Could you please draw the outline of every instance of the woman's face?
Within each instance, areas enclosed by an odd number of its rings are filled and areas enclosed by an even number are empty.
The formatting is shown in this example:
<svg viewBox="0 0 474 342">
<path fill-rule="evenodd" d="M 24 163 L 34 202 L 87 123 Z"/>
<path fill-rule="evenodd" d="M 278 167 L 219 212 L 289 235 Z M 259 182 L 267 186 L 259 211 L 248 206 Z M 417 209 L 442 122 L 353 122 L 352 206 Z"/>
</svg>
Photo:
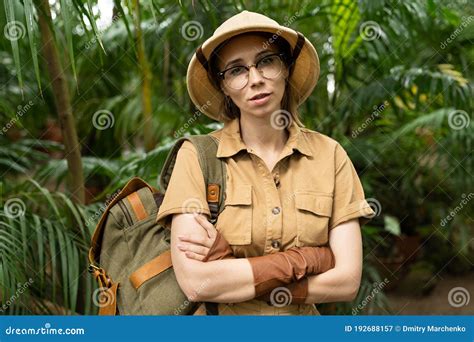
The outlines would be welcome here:
<svg viewBox="0 0 474 342">
<path fill-rule="evenodd" d="M 288 74 L 286 66 L 283 63 L 281 72 L 276 78 L 270 79 L 264 77 L 255 67 L 251 67 L 248 76 L 248 83 L 241 89 L 234 89 L 225 84 L 227 82 L 221 82 L 221 86 L 225 95 L 229 96 L 239 108 L 242 115 L 250 115 L 260 117 L 265 117 L 269 116 L 274 112 L 281 109 L 281 102 L 284 94 L 286 81 Z M 273 53 L 278 53 L 277 47 L 270 44 L 267 38 L 257 35 L 253 35 L 249 34 L 235 37 L 219 51 L 218 66 L 220 72 L 234 66 L 246 66 L 254 64 L 262 58 Z M 253 97 L 262 93 L 271 94 L 264 99 L 256 100 L 252 100 Z"/>
</svg>

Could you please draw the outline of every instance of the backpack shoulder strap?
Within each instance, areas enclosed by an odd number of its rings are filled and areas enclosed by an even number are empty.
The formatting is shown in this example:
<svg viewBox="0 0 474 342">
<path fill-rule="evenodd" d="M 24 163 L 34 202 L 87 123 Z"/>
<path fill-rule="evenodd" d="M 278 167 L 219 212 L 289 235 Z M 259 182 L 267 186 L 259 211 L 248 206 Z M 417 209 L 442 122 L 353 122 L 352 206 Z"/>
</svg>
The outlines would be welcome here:
<svg viewBox="0 0 474 342">
<path fill-rule="evenodd" d="M 195 147 L 198 153 L 199 162 L 206 186 L 207 201 L 211 212 L 211 223 L 215 223 L 219 214 L 223 209 L 224 198 L 226 183 L 226 170 L 224 161 L 216 157 L 218 146 L 218 141 L 215 137 L 208 135 L 195 135 L 180 138 L 172 148 L 164 164 L 160 178 L 160 186 L 162 191 L 166 191 L 175 164 L 178 151 L 182 145 L 186 140 L 191 142 Z"/>
<path fill-rule="evenodd" d="M 218 146 L 218 140 L 210 135 L 203 135 L 199 136 L 190 137 L 190 138 L 197 150 L 206 185 L 207 185 L 207 199 L 211 213 L 211 223 L 215 224 L 217 217 L 223 209 L 224 197 L 226 185 L 226 169 L 224 161 L 216 157 Z"/>
<path fill-rule="evenodd" d="M 223 209 L 224 205 L 223 206 L 226 183 L 226 170 L 224 161 L 216 157 L 218 146 L 218 140 L 210 135 L 203 135 L 199 136 L 190 137 L 198 152 L 200 163 L 207 186 L 207 199 L 211 213 L 211 223 L 215 224 L 218 216 Z M 208 315 L 219 315 L 218 304 L 211 302 L 206 302 L 204 303 L 207 316 Z"/>
<path fill-rule="evenodd" d="M 160 184 L 162 191 L 165 191 L 168 185 L 176 159 L 178 151 L 184 141 L 188 140 L 194 145 L 198 153 L 198 158 L 206 186 L 207 201 L 211 212 L 211 223 L 215 224 L 218 216 L 224 207 L 224 197 L 226 185 L 226 169 L 224 161 L 216 157 L 219 142 L 217 138 L 209 135 L 194 135 L 179 139 L 173 147 L 166 160 L 161 173 Z M 218 315 L 218 308 L 217 303 L 205 302 L 206 315 Z"/>
</svg>

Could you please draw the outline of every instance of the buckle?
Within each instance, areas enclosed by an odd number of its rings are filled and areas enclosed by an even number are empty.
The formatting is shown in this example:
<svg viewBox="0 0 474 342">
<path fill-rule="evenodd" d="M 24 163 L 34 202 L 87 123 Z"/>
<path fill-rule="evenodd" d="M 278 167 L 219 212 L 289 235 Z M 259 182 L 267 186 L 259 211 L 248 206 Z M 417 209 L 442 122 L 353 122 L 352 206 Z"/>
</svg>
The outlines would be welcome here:
<svg viewBox="0 0 474 342">
<path fill-rule="evenodd" d="M 89 272 L 92 273 L 99 283 L 99 286 L 102 287 L 110 288 L 112 285 L 112 281 L 110 277 L 106 274 L 105 270 L 95 265 L 91 264 L 90 264 L 88 268 Z"/>
<path fill-rule="evenodd" d="M 98 266 L 91 264 L 89 264 L 88 269 L 89 273 L 94 273 L 94 272 L 99 270 L 100 268 Z"/>
</svg>

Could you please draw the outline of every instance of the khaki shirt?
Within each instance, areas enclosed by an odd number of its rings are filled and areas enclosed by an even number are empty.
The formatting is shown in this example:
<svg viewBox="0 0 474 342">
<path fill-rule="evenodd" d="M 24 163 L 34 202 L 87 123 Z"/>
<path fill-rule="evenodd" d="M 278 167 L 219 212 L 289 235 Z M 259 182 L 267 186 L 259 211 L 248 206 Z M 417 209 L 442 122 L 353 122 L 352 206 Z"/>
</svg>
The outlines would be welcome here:
<svg viewBox="0 0 474 342">
<path fill-rule="evenodd" d="M 374 212 L 366 201 L 361 183 L 352 163 L 341 145 L 334 140 L 320 133 L 299 126 L 293 121 L 288 129 L 289 137 L 273 170 L 269 170 L 264 161 L 244 144 L 241 138 L 239 118 L 225 122 L 223 129 L 208 133 L 220 140 L 216 156 L 225 160 L 227 177 L 224 209 L 219 216 L 215 226 L 229 243 L 236 257 L 253 257 L 283 251 L 294 246 L 319 246 L 327 244 L 329 231 L 338 225 L 351 219 L 358 218 L 363 225 Z M 157 222 L 171 228 L 171 218 L 173 214 L 197 211 L 210 216 L 210 212 L 206 199 L 206 188 L 195 147 L 189 141 L 185 141 L 179 151 L 176 162 L 164 199 L 157 216 Z M 296 305 L 295 314 L 302 310 Z"/>
</svg>

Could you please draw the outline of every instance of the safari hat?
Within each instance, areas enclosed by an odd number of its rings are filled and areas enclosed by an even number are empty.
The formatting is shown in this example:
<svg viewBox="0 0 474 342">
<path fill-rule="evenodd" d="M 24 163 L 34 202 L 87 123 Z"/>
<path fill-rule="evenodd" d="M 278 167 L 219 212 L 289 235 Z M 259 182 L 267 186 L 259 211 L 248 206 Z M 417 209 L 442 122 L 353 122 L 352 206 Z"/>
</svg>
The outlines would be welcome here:
<svg viewBox="0 0 474 342">
<path fill-rule="evenodd" d="M 188 66 L 187 75 L 187 87 L 190 98 L 199 110 L 214 120 L 221 121 L 225 120 L 222 110 L 224 99 L 224 94 L 214 86 L 208 77 L 209 59 L 213 50 L 225 41 L 237 35 L 247 32 L 268 32 L 284 38 L 290 45 L 292 50 L 293 69 L 289 81 L 299 105 L 305 101 L 316 85 L 320 71 L 319 59 L 316 50 L 310 41 L 297 31 L 279 24 L 274 20 L 261 14 L 244 10 L 240 13 L 231 17 L 223 23 L 214 31 L 213 35 L 197 48 Z"/>
</svg>

